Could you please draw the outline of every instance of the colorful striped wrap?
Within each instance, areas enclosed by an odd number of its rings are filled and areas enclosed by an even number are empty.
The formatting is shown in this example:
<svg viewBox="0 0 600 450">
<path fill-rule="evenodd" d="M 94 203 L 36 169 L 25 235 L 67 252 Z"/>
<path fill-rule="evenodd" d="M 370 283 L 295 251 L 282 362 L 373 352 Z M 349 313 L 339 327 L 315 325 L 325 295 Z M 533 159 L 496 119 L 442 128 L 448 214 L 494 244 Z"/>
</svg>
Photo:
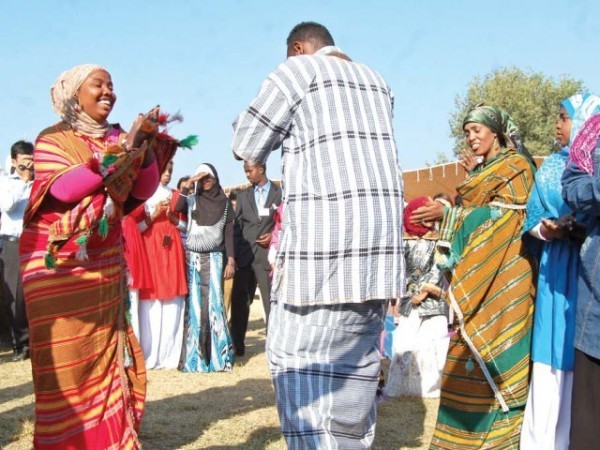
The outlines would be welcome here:
<svg viewBox="0 0 600 450">
<path fill-rule="evenodd" d="M 36 176 L 20 242 L 21 271 L 30 329 L 31 356 L 35 394 L 35 422 L 34 445 L 36 449 L 135 449 L 140 447 L 137 434 L 144 407 L 146 375 L 142 353 L 131 327 L 125 320 L 127 293 L 120 221 L 124 206 L 115 202 L 115 214 L 111 217 L 108 235 L 104 239 L 95 231 L 108 195 L 101 189 L 74 206 L 60 203 L 48 194 L 52 183 L 61 175 L 83 164 L 89 164 L 93 157 L 111 144 L 110 139 L 120 138 L 120 129 L 103 139 L 90 139 L 76 133 L 63 123 L 43 131 L 37 139 L 34 157 Z M 87 259 L 80 261 L 74 257 L 79 247 L 74 240 L 83 233 L 88 234 Z M 49 243 L 61 241 L 55 250 L 56 267 L 48 270 L 43 257 Z"/>
<path fill-rule="evenodd" d="M 521 241 L 521 231 L 525 218 L 525 206 L 534 181 L 534 168 L 526 157 L 511 149 L 503 149 L 500 154 L 472 173 L 457 190 L 462 197 L 464 206 L 450 208 L 445 214 L 441 229 L 441 239 L 451 243 L 449 260 L 450 278 L 449 298 L 456 313 L 458 333 L 452 338 L 443 376 L 440 406 L 431 448 L 457 449 L 494 448 L 518 448 L 520 429 L 528 391 L 533 300 L 535 295 L 533 264 Z"/>
</svg>

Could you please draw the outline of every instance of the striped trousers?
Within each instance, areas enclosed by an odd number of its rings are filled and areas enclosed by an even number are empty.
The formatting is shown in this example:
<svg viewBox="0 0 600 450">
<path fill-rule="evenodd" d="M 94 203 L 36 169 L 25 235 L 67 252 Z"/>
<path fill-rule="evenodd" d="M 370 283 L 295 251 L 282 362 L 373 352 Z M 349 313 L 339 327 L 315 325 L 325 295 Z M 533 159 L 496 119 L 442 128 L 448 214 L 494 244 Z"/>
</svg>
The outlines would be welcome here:
<svg viewBox="0 0 600 450">
<path fill-rule="evenodd" d="M 271 303 L 266 350 L 276 395 L 276 402 L 283 434 L 289 449 L 371 449 L 374 437 L 376 421 L 376 392 L 381 365 L 381 356 L 379 350 L 380 335 L 383 329 L 387 301 L 376 300 L 352 304 L 304 306 L 300 307 L 276 302 Z"/>
</svg>

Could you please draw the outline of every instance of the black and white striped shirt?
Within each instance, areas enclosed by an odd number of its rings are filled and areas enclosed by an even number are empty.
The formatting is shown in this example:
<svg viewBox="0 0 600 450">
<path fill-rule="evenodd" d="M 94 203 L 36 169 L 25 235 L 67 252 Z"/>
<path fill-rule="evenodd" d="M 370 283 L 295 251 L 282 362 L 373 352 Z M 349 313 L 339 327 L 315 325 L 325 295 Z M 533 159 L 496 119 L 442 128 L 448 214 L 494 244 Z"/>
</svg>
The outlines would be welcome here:
<svg viewBox="0 0 600 450">
<path fill-rule="evenodd" d="M 249 107 L 234 121 L 233 151 L 246 161 L 265 161 L 272 150 L 282 146 L 282 165 L 284 196 L 284 210 L 280 243 L 274 273 L 272 299 L 295 305 L 332 304 L 384 299 L 399 298 L 404 290 L 404 265 L 401 234 L 403 199 L 401 172 L 398 164 L 392 124 L 393 97 L 390 89 L 380 75 L 364 65 L 327 54 L 336 47 L 326 47 L 314 55 L 302 55 L 289 58 L 270 74 Z"/>
</svg>

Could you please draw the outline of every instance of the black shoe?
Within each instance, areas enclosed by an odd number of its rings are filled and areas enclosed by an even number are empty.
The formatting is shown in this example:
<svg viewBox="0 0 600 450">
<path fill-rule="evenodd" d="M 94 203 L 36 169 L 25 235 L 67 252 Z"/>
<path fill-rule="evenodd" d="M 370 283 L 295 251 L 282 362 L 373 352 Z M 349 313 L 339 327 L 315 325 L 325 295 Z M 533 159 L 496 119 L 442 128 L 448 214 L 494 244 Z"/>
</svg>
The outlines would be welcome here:
<svg viewBox="0 0 600 450">
<path fill-rule="evenodd" d="M 19 350 L 15 350 L 15 352 L 11 360 L 14 362 L 17 362 L 26 360 L 30 358 L 30 354 L 29 349 L 23 349 Z"/>
<path fill-rule="evenodd" d="M 245 354 L 245 349 L 238 349 L 235 351 L 235 355 L 239 357 L 243 357 Z"/>
</svg>

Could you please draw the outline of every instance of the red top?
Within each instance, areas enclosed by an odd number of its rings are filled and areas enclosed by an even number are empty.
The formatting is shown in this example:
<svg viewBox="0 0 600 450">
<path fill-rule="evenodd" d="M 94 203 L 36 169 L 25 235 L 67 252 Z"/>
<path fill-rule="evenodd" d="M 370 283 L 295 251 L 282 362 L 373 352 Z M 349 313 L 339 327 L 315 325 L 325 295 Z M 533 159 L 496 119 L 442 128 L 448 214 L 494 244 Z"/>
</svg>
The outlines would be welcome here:
<svg viewBox="0 0 600 450">
<path fill-rule="evenodd" d="M 140 300 L 170 300 L 176 296 L 188 294 L 186 275 L 186 266 L 183 245 L 180 234 L 175 225 L 168 219 L 167 214 L 163 211 L 152 223 L 148 229 L 142 233 L 142 237 L 148 258 L 153 287 L 145 287 L 140 289 Z M 171 198 L 171 213 L 173 209 L 174 190 L 159 185 L 158 191 L 147 201 L 150 205 L 155 205 L 162 199 Z"/>
</svg>

